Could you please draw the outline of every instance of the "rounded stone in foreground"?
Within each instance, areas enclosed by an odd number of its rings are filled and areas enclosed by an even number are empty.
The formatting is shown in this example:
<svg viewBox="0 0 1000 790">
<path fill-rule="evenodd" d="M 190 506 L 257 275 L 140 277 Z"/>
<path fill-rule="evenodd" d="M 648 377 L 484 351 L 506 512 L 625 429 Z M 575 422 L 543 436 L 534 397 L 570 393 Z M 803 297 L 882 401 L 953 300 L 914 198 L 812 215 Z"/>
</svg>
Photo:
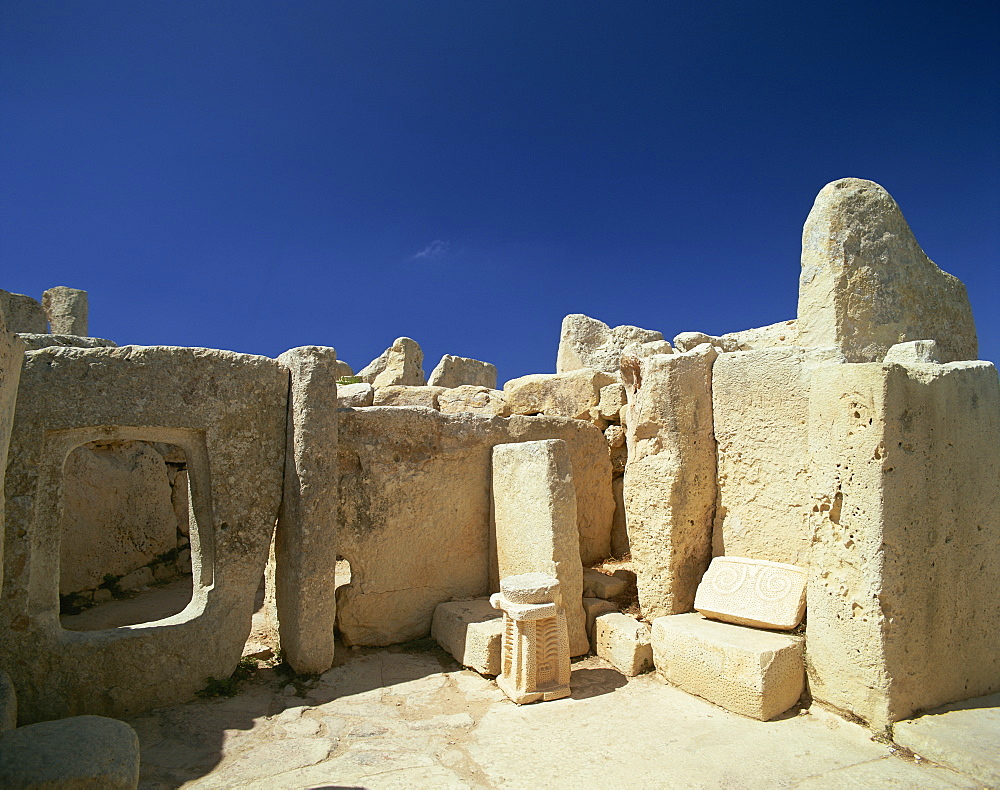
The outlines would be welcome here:
<svg viewBox="0 0 1000 790">
<path fill-rule="evenodd" d="M 64 790 L 91 788 L 106 790 L 133 790 L 138 786 L 139 770 L 139 742 L 135 731 L 125 722 L 98 716 L 78 716 L 59 720 L 32 724 L 9 731 L 0 736 L 0 786 L 9 790 L 41 790 L 50 788 Z"/>
<path fill-rule="evenodd" d="M 558 580 L 546 574 L 537 572 L 505 577 L 500 583 L 502 595 L 510 602 L 517 604 L 540 604 L 553 602 L 559 586 Z"/>
</svg>

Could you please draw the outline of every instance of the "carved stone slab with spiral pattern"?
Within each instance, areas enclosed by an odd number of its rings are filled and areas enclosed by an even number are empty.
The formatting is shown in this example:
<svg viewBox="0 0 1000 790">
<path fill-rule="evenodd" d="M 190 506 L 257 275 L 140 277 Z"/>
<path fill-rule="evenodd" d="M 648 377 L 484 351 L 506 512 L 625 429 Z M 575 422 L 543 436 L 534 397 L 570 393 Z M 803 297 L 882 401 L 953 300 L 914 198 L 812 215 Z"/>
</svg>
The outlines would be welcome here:
<svg viewBox="0 0 1000 790">
<path fill-rule="evenodd" d="M 696 592 L 694 608 L 705 617 L 731 623 L 771 629 L 792 630 L 802 621 L 805 611 L 806 571 L 798 566 L 762 560 L 722 556 L 713 559 Z"/>
</svg>

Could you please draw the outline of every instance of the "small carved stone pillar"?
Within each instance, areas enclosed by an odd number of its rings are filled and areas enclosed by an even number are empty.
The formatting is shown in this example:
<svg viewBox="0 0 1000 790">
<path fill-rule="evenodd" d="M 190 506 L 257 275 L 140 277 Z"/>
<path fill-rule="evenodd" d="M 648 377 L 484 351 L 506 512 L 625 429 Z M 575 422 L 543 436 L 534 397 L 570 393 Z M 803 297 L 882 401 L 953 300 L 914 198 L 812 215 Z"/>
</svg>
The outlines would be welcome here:
<svg viewBox="0 0 1000 790">
<path fill-rule="evenodd" d="M 498 685 L 511 700 L 518 704 L 563 698 L 570 695 L 570 651 L 565 609 L 557 603 L 559 582 L 554 578 L 541 573 L 528 573 L 505 578 L 500 581 L 501 592 L 491 595 L 491 606 L 504 612 L 504 629 L 501 665 L 501 673 L 497 678 Z"/>
</svg>

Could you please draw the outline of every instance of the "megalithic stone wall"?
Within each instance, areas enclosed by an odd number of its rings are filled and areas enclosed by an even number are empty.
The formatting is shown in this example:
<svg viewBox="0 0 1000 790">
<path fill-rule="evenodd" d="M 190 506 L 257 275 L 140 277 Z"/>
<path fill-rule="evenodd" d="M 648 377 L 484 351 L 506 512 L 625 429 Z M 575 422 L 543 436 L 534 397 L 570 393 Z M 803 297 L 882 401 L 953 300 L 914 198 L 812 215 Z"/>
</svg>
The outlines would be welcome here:
<svg viewBox="0 0 1000 790">
<path fill-rule="evenodd" d="M 712 528 L 716 497 L 716 445 L 713 429 L 712 390 L 712 367 L 718 352 L 706 343 L 684 353 L 655 355 L 632 361 L 629 369 L 623 359 L 623 373 L 628 394 L 627 423 L 628 464 L 624 475 L 624 499 L 629 540 L 636 571 L 640 606 L 645 619 L 691 611 L 698 584 L 711 559 Z"/>
<path fill-rule="evenodd" d="M 318 674 L 326 671 L 333 664 L 336 605 L 334 592 L 337 551 L 338 481 L 338 408 L 336 383 L 339 373 L 335 349 L 308 345 L 290 350 L 280 356 L 277 361 L 290 372 L 290 383 L 282 503 L 276 528 L 274 577 L 276 609 L 280 642 L 287 662 L 299 673 Z"/>
<path fill-rule="evenodd" d="M 2 590 L 4 577 L 3 563 L 4 549 L 4 533 L 5 493 L 3 472 L 7 465 L 9 441 L 14 417 L 15 405 L 24 346 L 12 331 L 8 331 L 2 306 L 0 309 L 0 590 Z"/>
<path fill-rule="evenodd" d="M 942 704 L 1000 690 L 1000 611 L 995 598 L 1000 585 L 1000 393 L 996 369 L 988 362 L 958 362 L 950 364 L 856 364 L 824 366 L 814 373 L 810 400 L 809 437 L 814 492 L 812 545 L 807 602 L 807 664 L 813 698 L 857 715 L 876 728 Z"/>
</svg>

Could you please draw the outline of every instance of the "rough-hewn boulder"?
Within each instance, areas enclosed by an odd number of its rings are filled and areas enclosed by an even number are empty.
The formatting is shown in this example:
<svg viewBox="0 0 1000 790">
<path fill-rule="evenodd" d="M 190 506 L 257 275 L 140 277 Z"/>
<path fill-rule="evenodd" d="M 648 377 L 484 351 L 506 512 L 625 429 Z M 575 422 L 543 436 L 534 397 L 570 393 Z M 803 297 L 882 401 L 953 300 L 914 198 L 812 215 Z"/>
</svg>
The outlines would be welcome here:
<svg viewBox="0 0 1000 790">
<path fill-rule="evenodd" d="M 497 371 L 494 365 L 474 359 L 445 355 L 441 359 L 428 378 L 428 385 L 452 388 L 464 385 L 480 386 L 495 390 L 497 383 Z"/>
<path fill-rule="evenodd" d="M 422 367 L 423 353 L 416 341 L 406 337 L 396 339 L 390 347 L 368 365 L 356 374 L 362 381 L 372 384 L 376 388 L 393 385 L 424 386 L 426 381 Z"/>
<path fill-rule="evenodd" d="M 625 325 L 612 328 L 603 322 L 581 314 L 570 314 L 563 319 L 556 368 L 557 373 L 563 373 L 583 368 L 590 368 L 618 376 L 620 367 L 619 362 L 623 350 L 630 344 L 664 340 L 661 332 Z"/>
</svg>

